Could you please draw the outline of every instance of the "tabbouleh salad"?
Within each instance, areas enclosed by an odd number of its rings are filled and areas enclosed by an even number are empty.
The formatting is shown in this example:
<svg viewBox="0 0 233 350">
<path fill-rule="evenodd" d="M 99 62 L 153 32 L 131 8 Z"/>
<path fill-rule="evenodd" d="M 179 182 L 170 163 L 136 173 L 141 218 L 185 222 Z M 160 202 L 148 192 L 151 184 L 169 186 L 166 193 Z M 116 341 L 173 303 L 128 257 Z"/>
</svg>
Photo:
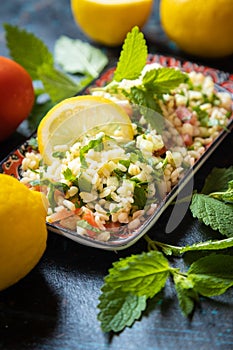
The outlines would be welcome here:
<svg viewBox="0 0 233 350">
<path fill-rule="evenodd" d="M 50 165 L 45 165 L 41 155 L 36 148 L 27 153 L 22 163 L 22 182 L 33 189 L 45 192 L 49 205 L 47 222 L 56 224 L 75 232 L 79 235 L 84 235 L 100 241 L 108 241 L 119 227 L 125 226 L 128 235 L 139 227 L 143 221 L 155 211 L 159 203 L 171 190 L 185 174 L 186 169 L 191 168 L 222 130 L 226 127 L 232 115 L 232 100 L 229 93 L 216 90 L 212 78 L 196 72 L 187 73 L 188 80 L 167 93 L 157 95 L 156 98 L 166 126 L 156 128 L 147 118 L 146 111 L 132 106 L 131 102 L 127 97 L 127 93 L 132 87 L 140 84 L 146 71 L 153 69 L 163 69 L 157 64 L 150 64 L 145 67 L 140 79 L 134 80 L 121 80 L 117 90 L 93 88 L 92 94 L 108 98 L 121 105 L 130 113 L 134 135 L 133 140 L 127 142 L 116 137 L 110 137 L 100 130 L 96 135 L 87 134 L 76 142 L 70 147 L 66 145 L 56 145 L 54 151 L 54 162 Z"/>
</svg>

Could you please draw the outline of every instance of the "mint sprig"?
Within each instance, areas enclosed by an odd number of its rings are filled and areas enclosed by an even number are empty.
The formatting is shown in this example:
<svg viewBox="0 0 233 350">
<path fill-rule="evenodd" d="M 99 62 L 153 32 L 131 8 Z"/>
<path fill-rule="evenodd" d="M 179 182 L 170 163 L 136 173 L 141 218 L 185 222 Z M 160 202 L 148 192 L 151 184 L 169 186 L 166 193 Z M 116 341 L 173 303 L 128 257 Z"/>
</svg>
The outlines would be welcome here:
<svg viewBox="0 0 233 350">
<path fill-rule="evenodd" d="M 146 241 L 147 240 L 149 249 L 157 249 L 155 248 L 161 249 L 164 254 L 169 256 L 173 255 L 178 256 L 184 255 L 182 254 L 193 251 L 203 251 L 220 250 L 224 250 L 233 247 L 233 237 L 225 238 L 227 239 L 215 240 L 211 240 L 195 243 L 191 245 L 181 246 L 175 246 L 164 243 L 157 241 L 152 240 L 147 236 L 145 236 Z"/>
<path fill-rule="evenodd" d="M 153 299 L 165 288 L 169 278 L 173 281 L 178 301 L 182 314 L 187 317 L 193 314 L 196 304 L 200 303 L 200 296 L 211 297 L 223 294 L 233 286 L 233 255 L 215 253 L 207 254 L 211 251 L 226 250 L 233 247 L 233 232 L 231 228 L 233 216 L 232 205 L 211 197 L 207 194 L 200 194 L 194 193 L 191 207 L 192 213 L 197 212 L 205 224 L 209 225 L 228 236 L 226 239 L 200 242 L 185 246 L 175 246 L 152 240 L 145 234 L 145 238 L 148 244 L 148 252 L 121 259 L 113 264 L 104 280 L 104 284 L 101 290 L 98 318 L 101 323 L 102 330 L 106 332 L 112 331 L 117 332 L 122 331 L 125 327 L 130 326 L 141 316 L 146 308 L 146 303 L 149 298 Z M 232 167 L 225 169 L 214 168 L 211 174 L 207 178 L 204 189 L 208 193 L 207 189 L 214 190 L 214 180 L 217 189 L 228 189 L 227 185 L 232 177 Z M 178 256 L 193 251 L 203 251 L 205 256 L 195 261 L 188 267 L 181 269 L 175 266 L 176 262 L 173 258 L 170 262 L 163 254 L 170 256 Z M 216 178 L 220 173 L 222 178 L 218 177 L 218 181 L 216 184 Z M 133 313 L 133 304 L 136 308 Z M 129 307 L 128 302 L 132 303 Z"/>
<path fill-rule="evenodd" d="M 146 66 L 148 55 L 147 45 L 142 32 L 140 32 L 138 27 L 136 26 L 128 33 L 123 45 L 119 60 L 111 82 L 104 87 L 96 87 L 91 90 L 96 91 L 104 91 L 117 96 L 121 96 L 128 99 L 132 104 L 140 106 L 140 111 L 148 122 L 153 126 L 154 122 L 158 133 L 163 129 L 162 117 L 155 121 L 155 116 L 153 112 L 162 113 L 159 102 L 159 100 L 164 93 L 168 93 L 182 83 L 186 83 L 189 79 L 187 74 L 175 68 L 161 67 L 162 68 L 151 69 L 144 74 L 143 70 Z M 128 85 L 127 83 L 124 85 L 124 80 L 133 81 Z"/>
<path fill-rule="evenodd" d="M 187 74 L 180 71 L 174 68 L 163 67 L 159 68 L 148 70 L 142 78 L 142 82 L 136 86 L 131 87 L 129 92 L 123 92 L 129 99 L 132 103 L 137 104 L 142 107 L 145 107 L 160 113 L 162 112 L 159 106 L 159 100 L 163 94 L 168 93 L 176 87 L 183 83 L 187 82 L 188 78 Z"/>
<path fill-rule="evenodd" d="M 137 26 L 132 29 L 132 31 L 128 33 L 124 42 L 118 63 L 113 78 L 116 82 L 120 82 L 121 80 L 126 79 L 132 80 L 136 79 L 140 76 L 141 72 L 145 65 L 147 60 L 148 52 L 146 42 L 142 33 Z"/>
<path fill-rule="evenodd" d="M 152 298 L 164 288 L 169 277 L 172 277 L 182 313 L 186 316 L 191 315 L 197 302 L 199 302 L 199 296 L 205 296 L 210 297 L 223 294 L 229 288 L 233 286 L 233 256 L 221 254 L 212 254 L 199 259 L 193 263 L 187 271 L 181 271 L 181 269 L 172 267 L 164 256 L 159 251 L 151 251 L 149 252 L 131 256 L 120 260 L 114 264 L 105 278 L 103 287 L 101 288 L 102 293 L 99 298 L 100 302 L 98 306 L 99 310 L 98 319 L 101 323 L 102 330 L 106 332 L 112 331 L 117 332 L 121 331 L 127 326 L 131 326 L 142 314 L 146 307 L 145 305 L 147 298 Z"/>
</svg>

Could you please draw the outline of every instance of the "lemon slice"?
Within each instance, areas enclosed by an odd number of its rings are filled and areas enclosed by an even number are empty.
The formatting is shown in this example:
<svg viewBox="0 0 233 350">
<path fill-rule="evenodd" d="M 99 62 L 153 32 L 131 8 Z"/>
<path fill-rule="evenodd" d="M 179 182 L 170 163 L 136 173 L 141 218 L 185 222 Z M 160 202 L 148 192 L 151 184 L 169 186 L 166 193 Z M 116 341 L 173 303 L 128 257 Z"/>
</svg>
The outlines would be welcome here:
<svg viewBox="0 0 233 350">
<path fill-rule="evenodd" d="M 51 108 L 42 120 L 39 125 L 37 134 L 39 151 L 42 156 L 45 163 L 51 164 L 54 159 L 52 155 L 54 151 L 55 146 L 65 145 L 70 146 L 87 133 L 94 135 L 101 131 L 105 132 L 108 136 L 117 137 L 127 141 L 133 139 L 133 130 L 130 118 L 123 108 L 111 101 L 105 98 L 89 95 L 83 95 L 66 99 Z"/>
</svg>

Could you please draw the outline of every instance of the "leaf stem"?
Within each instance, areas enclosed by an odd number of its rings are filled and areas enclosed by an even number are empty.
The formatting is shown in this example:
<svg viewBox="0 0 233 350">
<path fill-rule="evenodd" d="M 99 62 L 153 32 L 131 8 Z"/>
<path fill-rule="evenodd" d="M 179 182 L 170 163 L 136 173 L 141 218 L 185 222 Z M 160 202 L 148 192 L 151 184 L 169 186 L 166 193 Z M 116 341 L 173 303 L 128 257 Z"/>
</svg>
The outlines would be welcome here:
<svg viewBox="0 0 233 350">
<path fill-rule="evenodd" d="M 144 237 L 148 244 L 148 249 L 149 251 L 154 250 L 158 251 L 158 249 L 156 245 L 156 241 L 155 241 L 151 239 L 150 238 L 147 234 L 144 236 Z"/>
<path fill-rule="evenodd" d="M 158 250 L 158 247 L 162 248 L 163 252 L 167 255 L 172 255 L 172 254 L 176 255 L 180 255 L 182 253 L 182 249 L 185 247 L 180 247 L 171 245 L 157 241 L 150 239 L 148 235 L 145 235 L 144 237 L 148 244 L 148 250 Z"/>
</svg>

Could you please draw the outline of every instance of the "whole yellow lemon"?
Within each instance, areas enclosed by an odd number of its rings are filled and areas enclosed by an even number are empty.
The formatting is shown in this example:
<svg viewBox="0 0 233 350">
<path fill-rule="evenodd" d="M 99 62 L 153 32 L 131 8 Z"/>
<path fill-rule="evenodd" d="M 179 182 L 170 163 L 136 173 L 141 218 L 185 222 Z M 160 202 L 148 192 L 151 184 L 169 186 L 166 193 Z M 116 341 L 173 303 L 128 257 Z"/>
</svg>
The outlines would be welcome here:
<svg viewBox="0 0 233 350">
<path fill-rule="evenodd" d="M 47 238 L 46 217 L 47 210 L 42 195 L 38 192 L 30 190 L 16 179 L 11 176 L 4 174 L 0 174 L 0 220 L 1 224 L 0 239 L 0 291 L 16 283 L 33 269 L 38 262 L 45 251 Z"/>
<path fill-rule="evenodd" d="M 161 24 L 165 32 L 170 39 L 176 43 L 179 48 L 188 53 L 197 56 L 215 58 L 227 56 L 233 53 L 233 0 L 161 0 L 160 7 L 160 12 Z"/>
<path fill-rule="evenodd" d="M 71 7 L 74 18 L 80 28 L 88 37 L 97 42 L 109 46 L 117 46 L 122 44 L 128 32 L 136 25 L 141 29 L 148 19 L 151 13 L 153 2 L 153 0 L 71 0 Z"/>
</svg>

